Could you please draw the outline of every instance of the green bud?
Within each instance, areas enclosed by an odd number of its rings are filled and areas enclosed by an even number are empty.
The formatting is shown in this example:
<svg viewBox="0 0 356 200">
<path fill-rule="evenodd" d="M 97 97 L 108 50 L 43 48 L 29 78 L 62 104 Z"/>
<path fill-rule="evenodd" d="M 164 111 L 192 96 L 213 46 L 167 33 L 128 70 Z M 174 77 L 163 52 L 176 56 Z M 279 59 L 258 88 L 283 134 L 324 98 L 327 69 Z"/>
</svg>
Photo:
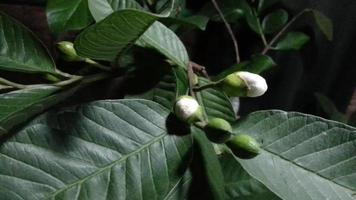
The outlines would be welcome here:
<svg viewBox="0 0 356 200">
<path fill-rule="evenodd" d="M 84 61 L 82 60 L 84 59 L 77 55 L 76 50 L 75 50 L 72 42 L 66 41 L 62 41 L 58 43 L 57 42 L 57 46 L 60 51 L 61 51 L 63 59 L 67 61 Z"/>
<path fill-rule="evenodd" d="M 230 123 L 223 119 L 219 118 L 214 118 L 210 120 L 204 128 L 205 132 L 206 133 L 208 138 L 213 142 L 218 143 L 223 143 L 227 141 L 230 138 L 232 130 Z"/>
<path fill-rule="evenodd" d="M 257 97 L 262 95 L 266 92 L 268 87 L 266 82 L 265 79 L 257 74 L 252 73 L 243 71 L 239 71 L 231 74 L 227 76 L 219 83 L 223 90 L 228 96 L 237 97 Z"/>
<path fill-rule="evenodd" d="M 201 121 L 203 118 L 203 112 L 201 107 L 198 103 L 194 98 L 190 96 L 185 95 L 180 97 L 176 100 L 174 107 L 174 112 L 177 117 L 181 120 L 190 124 L 196 122 Z"/>
<path fill-rule="evenodd" d="M 239 135 L 235 136 L 228 141 L 227 140 L 226 144 L 231 150 L 234 154 L 236 156 L 243 159 L 249 159 L 257 156 L 260 152 L 260 146 L 258 142 L 252 137 L 248 135 L 244 134 Z"/>
</svg>

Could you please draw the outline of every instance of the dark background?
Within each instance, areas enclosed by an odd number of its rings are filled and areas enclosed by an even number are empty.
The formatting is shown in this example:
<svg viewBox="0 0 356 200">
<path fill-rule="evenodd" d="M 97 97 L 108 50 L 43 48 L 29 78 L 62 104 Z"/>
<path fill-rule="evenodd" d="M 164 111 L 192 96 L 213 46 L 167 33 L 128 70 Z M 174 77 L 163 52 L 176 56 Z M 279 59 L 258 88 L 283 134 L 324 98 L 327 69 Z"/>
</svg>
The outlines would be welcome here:
<svg viewBox="0 0 356 200">
<path fill-rule="evenodd" d="M 350 114 L 356 111 L 355 107 L 350 106 L 350 102 L 356 86 L 356 0 L 283 0 L 283 4 L 277 5 L 286 8 L 290 13 L 294 14 L 305 8 L 315 8 L 333 20 L 334 30 L 334 40 L 329 42 L 316 27 L 311 17 L 305 17 L 291 29 L 299 29 L 311 36 L 312 40 L 303 50 L 298 52 L 276 53 L 270 54 L 275 60 L 278 65 L 274 70 L 263 75 L 268 79 L 269 89 L 265 96 L 255 99 L 242 99 L 242 105 L 241 110 L 242 114 L 261 109 L 278 109 L 298 111 L 327 117 L 318 104 L 314 95 L 315 92 L 319 92 L 330 98 L 341 112 Z M 192 60 L 205 66 L 213 72 L 217 72 L 233 64 L 233 51 L 231 41 L 222 25 L 210 22 L 206 32 L 193 32 L 183 38 L 189 49 Z M 46 21 L 45 10 L 45 0 L 0 0 L 0 10 L 18 19 L 36 33 L 53 52 L 54 37 L 50 34 Z M 255 43 L 260 39 L 248 30 L 240 30 L 235 34 L 240 42 L 240 49 L 243 59 L 247 59 L 252 52 L 260 52 L 260 48 Z M 187 5 L 193 10 L 198 10 L 207 0 L 188 0 Z M 223 4 L 223 0 L 218 0 L 219 4 Z"/>
</svg>

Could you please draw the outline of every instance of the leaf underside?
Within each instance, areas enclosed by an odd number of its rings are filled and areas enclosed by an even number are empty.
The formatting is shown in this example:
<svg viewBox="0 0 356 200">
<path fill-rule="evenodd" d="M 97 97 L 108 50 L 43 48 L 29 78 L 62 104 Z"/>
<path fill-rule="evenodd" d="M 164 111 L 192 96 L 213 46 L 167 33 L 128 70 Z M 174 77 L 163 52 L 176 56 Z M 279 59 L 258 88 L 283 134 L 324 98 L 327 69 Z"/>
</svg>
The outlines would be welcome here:
<svg viewBox="0 0 356 200">
<path fill-rule="evenodd" d="M 156 103 L 144 100 L 119 100 L 117 101 L 101 101 L 45 114 L 37 118 L 2 144 L 0 148 L 0 194 L 2 198 L 14 200 L 27 199 L 35 200 L 44 199 L 66 199 L 70 200 L 79 199 L 163 199 L 178 196 L 182 191 L 181 185 L 187 185 L 190 176 L 184 175 L 190 157 L 191 137 L 167 134 L 166 121 L 169 111 Z"/>
<path fill-rule="evenodd" d="M 20 72 L 31 73 L 55 73 L 55 65 L 53 61 L 48 52 L 38 39 L 35 37 L 33 33 L 21 24 L 11 17 L 1 12 L 0 13 L 0 70 L 16 71 Z"/>
<path fill-rule="evenodd" d="M 304 199 L 307 200 L 331 199 L 340 200 L 351 200 L 356 188 L 356 129 L 352 127 L 336 122 L 309 115 L 298 113 L 289 113 L 281 111 L 261 111 L 249 115 L 248 117 L 234 125 L 234 132 L 249 134 L 257 138 L 262 144 L 263 151 L 261 155 L 251 160 L 239 160 L 246 171 L 265 185 L 283 199 L 294 200 Z"/>
</svg>

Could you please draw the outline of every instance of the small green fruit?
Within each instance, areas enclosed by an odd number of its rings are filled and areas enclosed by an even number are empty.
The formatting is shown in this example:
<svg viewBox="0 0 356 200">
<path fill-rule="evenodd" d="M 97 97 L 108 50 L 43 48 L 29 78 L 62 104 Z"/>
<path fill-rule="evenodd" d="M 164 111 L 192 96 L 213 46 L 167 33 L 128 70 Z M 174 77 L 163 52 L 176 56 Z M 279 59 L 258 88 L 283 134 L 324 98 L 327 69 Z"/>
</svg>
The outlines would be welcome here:
<svg viewBox="0 0 356 200">
<path fill-rule="evenodd" d="M 83 61 L 83 58 L 77 55 L 76 51 L 72 42 L 66 41 L 62 41 L 58 43 L 57 42 L 57 46 L 60 51 L 61 51 L 63 59 L 67 61 Z"/>
<path fill-rule="evenodd" d="M 234 97 L 257 97 L 262 95 L 266 92 L 268 87 L 266 82 L 265 79 L 257 74 L 252 73 L 243 71 L 239 71 L 231 74 L 227 76 L 219 83 L 224 92 L 229 96 Z"/>
<path fill-rule="evenodd" d="M 177 117 L 181 120 L 190 124 L 196 122 L 201 121 L 203 118 L 203 112 L 201 107 L 197 101 L 192 97 L 191 96 L 183 95 L 176 100 L 174 107 L 174 112 Z"/>
<path fill-rule="evenodd" d="M 233 138 L 226 142 L 226 144 L 231 150 L 234 154 L 236 156 L 243 159 L 249 159 L 257 156 L 260 152 L 260 146 L 259 144 L 254 138 L 250 136 L 245 134 L 241 134 L 241 135 L 234 136 Z"/>
<path fill-rule="evenodd" d="M 209 120 L 208 124 L 204 127 L 205 133 L 206 133 L 208 138 L 213 142 L 218 143 L 223 143 L 227 141 L 230 138 L 232 130 L 230 123 L 223 119 L 219 118 L 214 118 L 210 120 Z"/>
</svg>

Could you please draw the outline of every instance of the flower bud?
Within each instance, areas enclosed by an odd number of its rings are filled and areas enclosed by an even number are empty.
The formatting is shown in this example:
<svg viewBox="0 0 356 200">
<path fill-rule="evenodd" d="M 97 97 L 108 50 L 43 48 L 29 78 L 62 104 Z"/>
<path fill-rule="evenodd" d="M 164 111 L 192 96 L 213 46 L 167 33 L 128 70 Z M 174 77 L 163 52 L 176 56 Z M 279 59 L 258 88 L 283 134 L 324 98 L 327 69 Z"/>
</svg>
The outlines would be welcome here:
<svg viewBox="0 0 356 200">
<path fill-rule="evenodd" d="M 203 118 L 202 108 L 194 98 L 190 96 L 185 95 L 180 97 L 176 100 L 174 107 L 174 112 L 177 117 L 181 120 L 188 123 L 193 123 L 199 121 Z"/>
<path fill-rule="evenodd" d="M 57 44 L 58 49 L 62 52 L 62 56 L 64 60 L 69 61 L 82 61 L 83 59 L 83 58 L 77 55 L 76 50 L 75 50 L 72 42 L 66 41 L 62 41 L 58 43 Z"/>
<path fill-rule="evenodd" d="M 249 159 L 257 156 L 260 152 L 260 147 L 258 142 L 252 137 L 248 135 L 242 134 L 240 135 L 234 136 L 233 138 L 226 142 L 226 144 L 231 150 L 234 154 L 236 156 L 243 159 Z"/>
<path fill-rule="evenodd" d="M 220 82 L 222 88 L 227 95 L 237 97 L 257 97 L 262 95 L 266 92 L 268 87 L 266 82 L 264 78 L 257 74 L 252 73 L 243 71 L 239 71 L 231 74 L 224 78 L 221 83 Z"/>
<path fill-rule="evenodd" d="M 227 141 L 230 138 L 232 130 L 230 123 L 223 119 L 219 118 L 214 118 L 210 120 L 204 128 L 205 132 L 206 133 L 208 138 L 213 142 L 218 143 L 223 143 Z"/>
</svg>

